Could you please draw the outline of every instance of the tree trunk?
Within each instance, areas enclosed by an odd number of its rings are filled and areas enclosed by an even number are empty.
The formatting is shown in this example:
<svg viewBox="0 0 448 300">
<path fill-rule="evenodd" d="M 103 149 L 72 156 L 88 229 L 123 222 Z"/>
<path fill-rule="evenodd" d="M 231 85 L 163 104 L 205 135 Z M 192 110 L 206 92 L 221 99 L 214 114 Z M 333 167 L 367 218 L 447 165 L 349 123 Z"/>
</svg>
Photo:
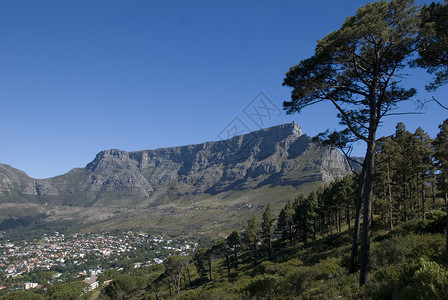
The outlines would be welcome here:
<svg viewBox="0 0 448 300">
<path fill-rule="evenodd" d="M 254 265 L 255 267 L 258 263 L 258 252 L 257 245 L 255 242 L 254 247 Z"/>
<path fill-rule="evenodd" d="M 364 194 L 363 219 L 363 227 L 361 241 L 361 254 L 360 277 L 360 287 L 370 281 L 370 231 L 372 220 L 372 210 L 374 169 L 375 141 L 375 132 L 370 129 L 369 140 L 364 165 L 366 169 L 365 171 Z"/>
<path fill-rule="evenodd" d="M 345 215 L 346 213 L 346 223 L 348 227 L 349 230 L 351 228 L 350 224 L 351 226 L 350 221 L 350 212 L 349 205 L 347 205 L 346 211 Z"/>
<path fill-rule="evenodd" d="M 226 257 L 227 267 L 228 275 L 230 278 L 231 272 L 230 261 L 229 254 L 226 250 Z"/>
<path fill-rule="evenodd" d="M 436 183 L 436 176 L 437 175 L 433 174 L 433 181 L 431 183 L 432 192 L 433 202 L 435 205 L 436 201 L 436 191 L 435 187 Z"/>
<path fill-rule="evenodd" d="M 180 274 L 178 274 L 175 282 L 175 286 L 177 295 L 181 294 L 180 293 L 181 285 L 182 275 Z"/>
<path fill-rule="evenodd" d="M 407 192 L 405 179 L 402 180 L 404 180 L 403 187 L 403 202 L 404 216 L 404 220 L 402 220 L 406 223 L 408 221 L 407 206 Z"/>
<path fill-rule="evenodd" d="M 343 231 L 342 230 L 341 228 L 342 220 L 341 222 L 342 217 L 340 209 L 338 212 L 338 224 L 339 232 Z"/>
<path fill-rule="evenodd" d="M 358 254 L 358 250 L 360 231 L 360 221 L 361 215 L 360 213 L 363 201 L 365 172 L 365 164 L 363 164 L 362 171 L 360 175 L 359 180 L 357 195 L 355 215 L 355 220 L 352 246 L 349 270 L 349 274 L 353 274 L 356 270 L 357 260 Z"/>
<path fill-rule="evenodd" d="M 422 191 L 421 189 L 422 195 L 422 219 L 426 218 L 425 217 L 425 200 L 426 196 L 425 191 L 425 184 L 423 180 L 422 185 Z"/>
<path fill-rule="evenodd" d="M 209 272 L 209 276 L 211 282 L 212 279 L 212 261 L 210 256 L 208 260 Z"/>
<path fill-rule="evenodd" d="M 387 181 L 389 202 L 389 206 L 390 224 L 390 229 L 392 230 L 394 226 L 393 221 L 393 209 L 392 194 L 391 183 L 390 174 L 389 163 L 387 166 Z"/>
<path fill-rule="evenodd" d="M 448 256 L 448 193 L 445 193 L 445 202 L 447 215 L 446 232 L 446 253 Z"/>
<path fill-rule="evenodd" d="M 236 246 L 234 249 L 234 266 L 235 270 L 238 270 L 238 253 L 236 249 Z"/>
<path fill-rule="evenodd" d="M 186 268 L 187 272 L 188 280 L 188 284 L 190 287 L 191 283 L 191 276 L 190 272 L 189 267 Z"/>
<path fill-rule="evenodd" d="M 155 285 L 155 292 L 156 300 L 159 300 L 159 296 L 158 285 L 158 280 L 156 280 Z"/>
<path fill-rule="evenodd" d="M 272 244 L 271 237 L 269 237 L 268 244 L 268 257 L 270 261 L 272 257 Z"/>
</svg>

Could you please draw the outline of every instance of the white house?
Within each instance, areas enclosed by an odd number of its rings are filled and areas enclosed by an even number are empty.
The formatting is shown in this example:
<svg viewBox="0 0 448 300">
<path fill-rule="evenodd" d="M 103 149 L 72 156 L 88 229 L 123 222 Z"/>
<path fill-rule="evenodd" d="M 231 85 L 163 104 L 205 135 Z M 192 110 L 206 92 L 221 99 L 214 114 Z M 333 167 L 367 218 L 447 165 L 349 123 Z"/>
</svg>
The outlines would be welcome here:
<svg viewBox="0 0 448 300">
<path fill-rule="evenodd" d="M 95 289 L 99 286 L 99 282 L 97 280 L 97 276 L 90 276 L 92 277 L 88 277 L 82 281 L 86 283 L 89 285 L 87 288 L 88 291 L 91 291 Z"/>
</svg>

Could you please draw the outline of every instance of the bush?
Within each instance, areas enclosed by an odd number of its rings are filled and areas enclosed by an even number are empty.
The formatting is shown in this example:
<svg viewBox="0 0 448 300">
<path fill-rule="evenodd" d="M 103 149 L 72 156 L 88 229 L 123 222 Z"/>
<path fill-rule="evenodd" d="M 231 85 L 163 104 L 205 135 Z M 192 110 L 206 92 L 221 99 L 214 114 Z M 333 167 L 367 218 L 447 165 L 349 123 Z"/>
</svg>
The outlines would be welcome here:
<svg viewBox="0 0 448 300">
<path fill-rule="evenodd" d="M 327 279 L 332 278 L 342 269 L 340 265 L 340 260 L 339 260 L 335 258 L 329 258 L 327 259 L 322 261 L 314 266 L 313 267 L 316 271 L 316 279 L 320 280 L 323 279 Z"/>
<path fill-rule="evenodd" d="M 401 272 L 396 267 L 392 266 L 384 266 L 379 269 L 375 274 L 374 278 L 376 281 L 395 282 L 399 281 L 400 280 Z"/>
<path fill-rule="evenodd" d="M 52 300 L 71 300 L 80 299 L 81 297 L 80 295 L 84 293 L 84 289 L 89 285 L 84 282 L 76 281 L 72 282 L 68 282 L 59 284 L 51 288 L 50 292 L 50 296 L 49 299 Z"/>
<path fill-rule="evenodd" d="M 4 296 L 0 298 L 2 300 L 43 300 L 45 299 L 42 295 L 36 294 L 32 292 L 28 291 L 17 291 L 12 293 L 11 293 Z"/>
<path fill-rule="evenodd" d="M 433 259 L 439 259 L 441 255 L 444 251 L 445 243 L 444 237 L 439 234 L 426 234 L 422 235 L 414 234 L 409 234 L 405 236 L 395 236 L 379 243 L 374 243 L 375 248 L 372 252 L 372 268 L 377 270 L 382 267 L 387 266 L 400 266 L 423 256 L 432 258 Z"/>
<path fill-rule="evenodd" d="M 375 251 L 372 251 L 372 255 L 371 260 L 373 269 L 378 269 L 383 266 L 396 265 L 402 264 L 404 260 L 412 254 L 413 248 L 413 241 L 406 236 L 404 237 L 393 237 L 380 243 L 372 243 L 375 247 Z"/>
<path fill-rule="evenodd" d="M 270 299 L 275 297 L 278 293 L 278 282 L 280 281 L 280 277 L 272 275 L 264 274 L 266 275 L 261 275 L 254 277 L 248 285 L 245 290 L 252 296 L 258 297 L 264 297 Z"/>
<path fill-rule="evenodd" d="M 443 233 L 445 232 L 446 224 L 446 220 L 447 216 L 446 212 L 444 212 L 440 210 L 433 210 L 429 212 L 428 213 L 424 219 L 424 223 L 423 232 L 430 233 Z"/>
<path fill-rule="evenodd" d="M 420 261 L 421 267 L 415 272 L 413 280 L 414 286 L 419 295 L 421 299 L 445 299 L 448 294 L 448 271 L 441 266 L 435 262 L 426 260 L 421 257 Z"/>
</svg>

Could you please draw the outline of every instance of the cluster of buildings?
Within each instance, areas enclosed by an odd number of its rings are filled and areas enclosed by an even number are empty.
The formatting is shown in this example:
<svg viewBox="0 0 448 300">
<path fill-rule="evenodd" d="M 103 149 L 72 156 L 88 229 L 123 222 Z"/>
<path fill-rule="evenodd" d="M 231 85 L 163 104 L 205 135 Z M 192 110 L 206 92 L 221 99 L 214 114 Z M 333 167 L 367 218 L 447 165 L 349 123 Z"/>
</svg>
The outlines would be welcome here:
<svg viewBox="0 0 448 300">
<path fill-rule="evenodd" d="M 172 254 L 189 255 L 195 248 L 198 243 L 165 239 L 161 237 L 152 237 L 146 234 L 129 231 L 122 233 L 71 234 L 67 235 L 57 232 L 51 235 L 44 235 L 42 239 L 34 241 L 16 241 L 0 240 L 0 284 L 9 278 L 21 278 L 37 270 L 58 270 L 57 266 L 66 267 L 70 265 L 72 270 L 83 270 L 86 263 L 93 260 L 99 266 L 106 268 L 110 267 L 111 262 L 119 258 L 126 259 L 133 259 L 139 254 L 140 259 L 143 248 L 145 261 L 139 262 L 134 262 L 133 267 L 138 267 L 163 262 L 163 259 Z M 25 282 L 24 289 L 34 288 L 38 283 Z M 102 272 L 102 268 L 98 267 L 94 274 L 90 269 L 88 274 L 96 276 Z"/>
</svg>

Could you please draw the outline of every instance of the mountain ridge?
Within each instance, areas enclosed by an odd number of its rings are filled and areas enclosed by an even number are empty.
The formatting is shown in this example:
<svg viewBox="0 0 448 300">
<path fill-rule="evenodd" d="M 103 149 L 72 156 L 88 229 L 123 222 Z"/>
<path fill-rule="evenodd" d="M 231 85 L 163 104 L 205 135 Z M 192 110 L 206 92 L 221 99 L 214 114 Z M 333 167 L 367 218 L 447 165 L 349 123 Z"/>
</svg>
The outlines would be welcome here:
<svg viewBox="0 0 448 300">
<path fill-rule="evenodd" d="M 349 165 L 336 149 L 329 147 L 321 147 L 312 143 L 310 138 L 303 134 L 299 126 L 294 123 L 280 125 L 233 137 L 227 140 L 182 146 L 135 151 L 126 151 L 114 149 L 100 151 L 93 160 L 83 168 L 75 168 L 65 174 L 45 179 L 33 179 L 24 172 L 5 165 L 0 165 L 0 198 L 5 202 L 9 195 L 40 202 L 54 202 L 59 204 L 80 205 L 78 197 L 89 199 L 84 205 L 93 205 L 98 199 L 119 197 L 149 198 L 158 191 L 169 191 L 174 189 L 177 194 L 198 193 L 216 194 L 231 189 L 235 190 L 260 187 L 267 184 L 276 185 L 298 185 L 303 182 L 320 180 L 326 182 L 342 177 L 350 172 Z M 297 173 L 298 166 L 303 176 L 294 177 L 291 173 Z M 303 154 L 315 155 L 305 162 Z"/>
<path fill-rule="evenodd" d="M 100 151 L 84 168 L 75 168 L 64 174 L 46 179 L 33 179 L 24 172 L 7 165 L 0 164 L 0 220 L 16 216 L 35 214 L 44 217 L 44 221 L 59 224 L 67 221 L 82 225 L 90 230 L 144 227 L 172 232 L 200 233 L 209 234 L 209 230 L 231 228 L 242 220 L 246 213 L 245 207 L 262 207 L 268 203 L 274 208 L 282 206 L 285 201 L 292 199 L 300 192 L 307 193 L 321 185 L 351 173 L 350 167 L 344 156 L 334 147 L 317 145 L 294 123 L 280 125 L 233 137 L 226 140 L 150 150 L 128 151 L 113 149 Z M 215 227 L 205 226 L 212 221 Z"/>
</svg>

